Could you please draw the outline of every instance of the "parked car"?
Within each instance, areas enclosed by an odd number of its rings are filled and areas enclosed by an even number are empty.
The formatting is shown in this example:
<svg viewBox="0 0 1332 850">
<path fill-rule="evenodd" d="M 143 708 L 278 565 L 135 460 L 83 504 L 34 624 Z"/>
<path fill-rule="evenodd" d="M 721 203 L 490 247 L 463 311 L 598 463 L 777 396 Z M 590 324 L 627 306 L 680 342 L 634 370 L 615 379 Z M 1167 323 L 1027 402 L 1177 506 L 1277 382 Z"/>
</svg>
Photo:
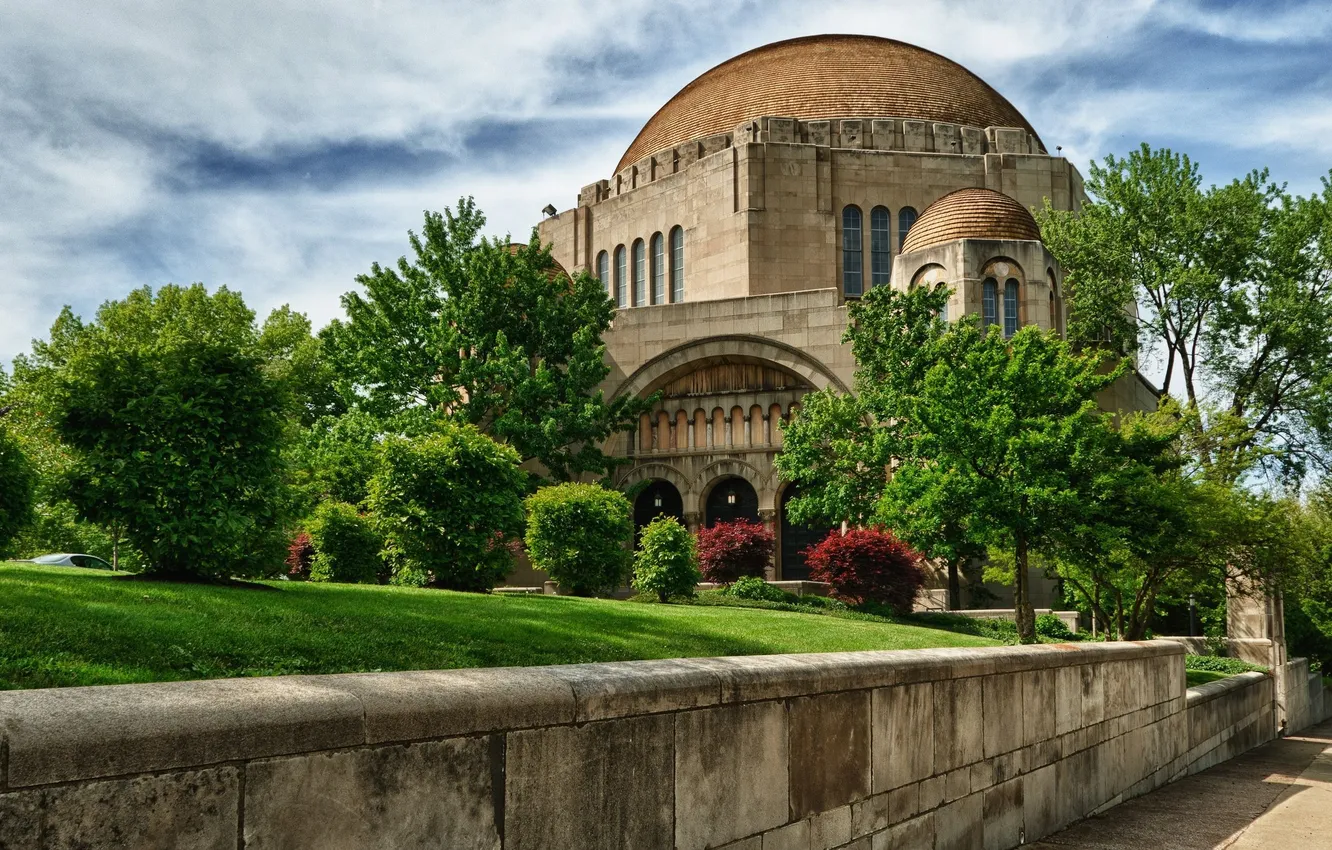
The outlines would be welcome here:
<svg viewBox="0 0 1332 850">
<path fill-rule="evenodd" d="M 86 554 L 77 554 L 62 553 L 39 556 L 26 561 L 36 564 L 60 566 L 68 566 L 109 570 L 114 569 L 110 563 L 99 557 Z"/>
</svg>

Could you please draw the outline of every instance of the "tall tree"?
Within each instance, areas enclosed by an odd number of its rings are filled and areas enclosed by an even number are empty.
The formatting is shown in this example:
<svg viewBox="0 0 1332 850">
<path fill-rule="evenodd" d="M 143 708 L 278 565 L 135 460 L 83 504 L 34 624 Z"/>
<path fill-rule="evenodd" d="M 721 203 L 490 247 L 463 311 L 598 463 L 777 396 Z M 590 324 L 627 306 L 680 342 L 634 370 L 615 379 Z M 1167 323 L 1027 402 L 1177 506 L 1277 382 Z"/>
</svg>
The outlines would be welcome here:
<svg viewBox="0 0 1332 850">
<path fill-rule="evenodd" d="M 1044 241 L 1066 269 L 1071 297 L 1069 334 L 1074 343 L 1108 346 L 1124 354 L 1141 348 L 1164 358 L 1164 390 L 1179 403 L 1194 458 L 1210 479 L 1232 485 L 1254 472 L 1298 482 L 1310 470 L 1326 471 L 1332 458 L 1332 182 L 1325 180 L 1321 195 L 1294 197 L 1259 171 L 1226 185 L 1203 189 L 1197 167 L 1187 156 L 1143 146 L 1122 159 L 1112 156 L 1092 165 L 1086 187 L 1093 200 L 1076 213 L 1045 208 L 1039 216 Z"/>
<path fill-rule="evenodd" d="M 343 391 L 357 405 L 383 417 L 415 409 L 475 426 L 490 436 L 514 447 L 524 460 L 537 460 L 554 479 L 568 480 L 585 472 L 606 473 L 613 463 L 599 445 L 615 432 L 631 429 L 642 406 L 636 398 L 607 401 L 597 387 L 608 373 L 601 336 L 609 327 L 613 309 L 602 285 L 586 274 L 565 275 L 534 236 L 531 245 L 518 247 L 480 237 L 485 218 L 469 198 L 442 214 L 427 212 L 421 234 L 410 233 L 413 259 L 401 258 L 394 269 L 375 264 L 356 280 L 365 289 L 342 297 L 348 320 L 333 322 L 322 334 L 340 374 Z"/>
</svg>

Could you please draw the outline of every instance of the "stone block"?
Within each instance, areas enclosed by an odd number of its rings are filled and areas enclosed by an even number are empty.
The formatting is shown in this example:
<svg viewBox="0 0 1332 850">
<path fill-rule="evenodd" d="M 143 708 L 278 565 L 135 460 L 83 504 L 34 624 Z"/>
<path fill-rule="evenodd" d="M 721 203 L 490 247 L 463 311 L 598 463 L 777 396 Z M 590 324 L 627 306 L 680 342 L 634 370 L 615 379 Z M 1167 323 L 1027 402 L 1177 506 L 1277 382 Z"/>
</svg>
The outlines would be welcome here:
<svg viewBox="0 0 1332 850">
<path fill-rule="evenodd" d="M 913 817 L 923 810 L 920 793 L 921 783 L 914 783 L 888 791 L 890 823 L 894 824 L 899 823 Z"/>
<path fill-rule="evenodd" d="M 1050 765 L 1023 776 L 1023 817 L 1027 841 L 1034 841 L 1054 833 L 1065 825 L 1059 816 L 1059 789 L 1057 783 L 1057 765 Z"/>
<path fill-rule="evenodd" d="M 934 707 L 934 684 L 927 682 L 876 690 L 872 696 L 872 753 L 873 791 L 883 791 L 927 778 L 934 772 L 934 735 L 921 733 L 921 729 L 931 729 Z"/>
<path fill-rule="evenodd" d="M 934 773 L 939 774 L 979 761 L 983 753 L 982 683 L 979 677 L 936 682 L 934 688 Z"/>
<path fill-rule="evenodd" d="M 1082 725 L 1082 681 L 1081 666 L 1070 666 L 1055 669 L 1055 733 L 1059 735 L 1067 734 Z"/>
<path fill-rule="evenodd" d="M 852 820 L 852 836 L 859 837 L 885 829 L 892 824 L 890 793 L 881 793 L 852 804 L 851 810 Z"/>
<path fill-rule="evenodd" d="M 945 791 L 945 776 L 936 776 L 919 783 L 920 795 L 920 811 L 924 812 L 935 808 L 942 804 Z"/>
<path fill-rule="evenodd" d="M 675 846 L 680 850 L 701 850 L 785 824 L 789 816 L 788 772 L 788 727 L 785 706 L 776 701 L 685 712 L 675 716 Z M 650 842 L 638 846 L 659 846 Z"/>
<path fill-rule="evenodd" d="M 804 820 L 762 834 L 762 850 L 810 850 L 810 821 Z"/>
<path fill-rule="evenodd" d="M 1009 674 L 983 677 L 984 755 L 990 757 L 1017 749 L 1023 745 L 1024 731 L 1022 674 Z"/>
<path fill-rule="evenodd" d="M 369 847 L 420 848 L 444 846 L 477 850 L 500 847 L 500 831 L 496 819 L 494 782 L 504 771 L 503 739 L 499 737 L 472 738 L 316 754 L 251 762 L 246 768 L 244 846 L 254 850 L 306 846 L 336 850 Z"/>
<path fill-rule="evenodd" d="M 888 830 L 873 836 L 871 842 L 872 850 L 935 850 L 935 815 L 930 813 L 894 826 Z"/>
<path fill-rule="evenodd" d="M 851 808 L 849 805 L 827 811 L 810 818 L 810 832 L 811 850 L 830 850 L 850 842 L 852 826 Z"/>
<path fill-rule="evenodd" d="M 1024 819 L 1024 778 L 1018 778 L 995 786 L 984 792 L 984 822 L 983 826 L 985 850 L 1008 850 L 1022 843 Z"/>
<path fill-rule="evenodd" d="M 952 771 L 945 775 L 944 796 L 944 802 L 951 802 L 966 796 L 971 792 L 970 780 L 971 772 L 971 767 L 963 767 Z"/>
<path fill-rule="evenodd" d="M 799 819 L 862 799 L 870 794 L 870 695 L 868 691 L 852 692 L 792 699 L 789 704 L 790 750 L 790 802 L 792 818 Z"/>
<path fill-rule="evenodd" d="M 542 672 L 569 683 L 576 701 L 575 719 L 577 723 L 634 715 L 665 712 L 714 705 L 720 701 L 720 680 L 714 672 L 687 659 L 669 659 L 605 664 L 560 665 L 543 668 Z"/>
<path fill-rule="evenodd" d="M 1056 688 L 1056 670 L 1039 670 L 1022 673 L 1022 689 L 1024 744 L 1031 745 L 1055 737 L 1057 713 Z"/>
<path fill-rule="evenodd" d="M 945 806 L 934 813 L 934 820 L 936 848 L 947 848 L 947 850 L 983 850 L 984 842 L 984 793 L 971 795 Z"/>
<path fill-rule="evenodd" d="M 1080 666 L 1081 687 L 1082 727 L 1090 726 L 1101 722 L 1105 719 L 1104 688 L 1104 664 L 1089 664 Z"/>
<path fill-rule="evenodd" d="M 672 769 L 675 715 L 656 715 L 591 723 L 581 727 L 554 727 L 507 734 L 504 846 L 507 850 L 534 850 L 553 847 L 613 848 L 670 846 L 672 838 L 673 800 Z M 758 830 L 748 830 L 712 842 L 715 846 Z"/>
<path fill-rule="evenodd" d="M 8 743 L 8 783 L 11 788 L 66 781 L 206 765 L 230 761 L 356 745 L 364 741 L 363 707 L 357 697 L 331 685 L 342 677 L 296 676 L 0 692 L 0 728 L 4 728 Z"/>
<path fill-rule="evenodd" d="M 0 794 L 0 849 L 83 850 L 87 848 L 160 848 L 164 850 L 236 850 L 239 821 L 239 772 L 232 766 L 211 769 L 145 776 L 129 779 L 107 780 Z"/>
</svg>

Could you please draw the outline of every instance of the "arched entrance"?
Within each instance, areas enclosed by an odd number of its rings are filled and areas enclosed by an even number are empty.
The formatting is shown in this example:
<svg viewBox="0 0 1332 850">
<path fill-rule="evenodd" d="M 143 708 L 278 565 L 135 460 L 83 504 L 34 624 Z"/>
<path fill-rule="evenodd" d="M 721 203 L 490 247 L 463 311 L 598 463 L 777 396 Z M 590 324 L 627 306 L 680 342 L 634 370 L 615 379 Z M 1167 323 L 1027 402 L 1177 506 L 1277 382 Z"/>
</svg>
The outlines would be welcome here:
<svg viewBox="0 0 1332 850">
<path fill-rule="evenodd" d="M 674 518 L 684 526 L 683 500 L 679 491 L 671 482 L 660 479 L 654 479 L 636 497 L 634 504 L 635 543 L 637 543 L 641 530 L 659 516 L 666 516 Z"/>
<path fill-rule="evenodd" d="M 738 477 L 727 477 L 717 482 L 710 491 L 706 501 L 705 512 L 705 526 L 710 527 L 719 522 L 727 522 L 743 519 L 755 522 L 759 521 L 758 506 L 758 497 L 754 489 L 745 479 Z"/>
<path fill-rule="evenodd" d="M 809 569 L 803 553 L 805 549 L 822 541 L 830 529 L 793 523 L 788 514 L 788 502 L 799 495 L 797 484 L 789 484 L 782 493 L 780 503 L 780 575 L 783 580 L 807 580 L 809 576 Z"/>
</svg>

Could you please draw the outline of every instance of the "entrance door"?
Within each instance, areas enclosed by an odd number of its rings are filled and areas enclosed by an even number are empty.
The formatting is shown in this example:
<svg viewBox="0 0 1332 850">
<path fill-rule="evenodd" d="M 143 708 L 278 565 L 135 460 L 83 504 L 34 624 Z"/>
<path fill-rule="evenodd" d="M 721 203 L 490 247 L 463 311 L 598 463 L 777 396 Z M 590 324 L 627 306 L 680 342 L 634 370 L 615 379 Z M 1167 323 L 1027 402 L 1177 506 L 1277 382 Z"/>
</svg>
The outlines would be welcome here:
<svg viewBox="0 0 1332 850">
<path fill-rule="evenodd" d="M 637 544 L 641 530 L 659 516 L 663 515 L 674 518 L 684 526 L 682 497 L 676 487 L 669 481 L 658 479 L 652 481 L 637 497 L 634 504 L 635 544 Z"/>
<path fill-rule="evenodd" d="M 794 483 L 784 489 L 780 502 L 781 539 L 780 550 L 780 574 L 783 580 L 807 580 L 809 576 L 809 568 L 803 553 L 805 549 L 822 541 L 830 529 L 795 524 L 791 521 L 787 510 L 789 501 L 799 495 L 798 488 Z"/>
<path fill-rule="evenodd" d="M 718 482 L 709 493 L 706 504 L 705 526 L 710 527 L 719 522 L 729 522 L 741 519 L 757 522 L 759 518 L 757 494 L 751 485 L 742 478 L 732 477 Z"/>
</svg>

